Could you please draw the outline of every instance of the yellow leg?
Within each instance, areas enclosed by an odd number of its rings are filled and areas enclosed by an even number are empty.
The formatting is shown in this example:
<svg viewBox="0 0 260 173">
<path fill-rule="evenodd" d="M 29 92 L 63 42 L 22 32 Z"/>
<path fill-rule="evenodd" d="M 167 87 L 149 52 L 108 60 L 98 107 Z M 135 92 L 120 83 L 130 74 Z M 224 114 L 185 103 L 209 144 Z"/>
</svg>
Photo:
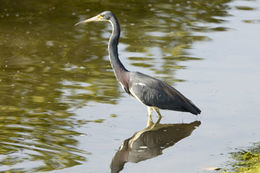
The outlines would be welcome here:
<svg viewBox="0 0 260 173">
<path fill-rule="evenodd" d="M 159 109 L 154 107 L 153 109 L 155 110 L 158 116 L 158 119 L 155 124 L 158 124 L 160 121 L 162 117 L 159 111 Z"/>
<path fill-rule="evenodd" d="M 151 107 L 147 107 L 148 112 L 148 116 L 147 125 L 146 127 L 150 127 L 154 124 L 152 118 L 152 108 Z"/>
</svg>

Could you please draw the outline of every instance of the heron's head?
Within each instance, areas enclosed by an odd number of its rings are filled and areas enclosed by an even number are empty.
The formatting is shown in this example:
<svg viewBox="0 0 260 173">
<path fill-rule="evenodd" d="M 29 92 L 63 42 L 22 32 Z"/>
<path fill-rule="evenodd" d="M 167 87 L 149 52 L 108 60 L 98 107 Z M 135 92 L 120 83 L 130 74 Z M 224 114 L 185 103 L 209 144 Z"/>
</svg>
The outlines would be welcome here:
<svg viewBox="0 0 260 173">
<path fill-rule="evenodd" d="M 113 13 L 110 11 L 105 11 L 93 17 L 79 22 L 74 25 L 77 25 L 90 22 L 97 21 L 108 21 L 113 17 L 114 17 Z"/>
</svg>

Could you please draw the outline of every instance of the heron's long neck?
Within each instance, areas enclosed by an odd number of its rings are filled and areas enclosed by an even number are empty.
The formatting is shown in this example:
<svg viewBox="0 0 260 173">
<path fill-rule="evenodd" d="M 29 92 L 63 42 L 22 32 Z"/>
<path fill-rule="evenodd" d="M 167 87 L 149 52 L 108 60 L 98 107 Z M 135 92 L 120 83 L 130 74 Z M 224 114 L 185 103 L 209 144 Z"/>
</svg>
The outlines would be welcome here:
<svg viewBox="0 0 260 173">
<path fill-rule="evenodd" d="M 112 33 L 109 40 L 108 48 L 109 52 L 109 56 L 112 67 L 114 70 L 115 74 L 117 78 L 120 82 L 122 81 L 124 77 L 123 75 L 128 71 L 123 65 L 118 56 L 118 42 L 120 35 L 120 27 L 118 22 L 116 18 L 112 18 L 110 21 L 110 22 L 112 25 Z"/>
</svg>

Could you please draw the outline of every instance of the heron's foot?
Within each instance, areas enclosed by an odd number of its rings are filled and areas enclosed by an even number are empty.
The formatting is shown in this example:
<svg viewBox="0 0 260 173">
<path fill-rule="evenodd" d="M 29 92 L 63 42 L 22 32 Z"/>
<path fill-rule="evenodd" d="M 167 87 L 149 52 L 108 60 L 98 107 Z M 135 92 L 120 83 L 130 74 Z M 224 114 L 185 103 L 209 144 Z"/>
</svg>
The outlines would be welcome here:
<svg viewBox="0 0 260 173">
<path fill-rule="evenodd" d="M 153 126 L 154 124 L 153 120 L 149 118 L 148 119 L 147 123 L 146 128 L 149 128 Z"/>
</svg>

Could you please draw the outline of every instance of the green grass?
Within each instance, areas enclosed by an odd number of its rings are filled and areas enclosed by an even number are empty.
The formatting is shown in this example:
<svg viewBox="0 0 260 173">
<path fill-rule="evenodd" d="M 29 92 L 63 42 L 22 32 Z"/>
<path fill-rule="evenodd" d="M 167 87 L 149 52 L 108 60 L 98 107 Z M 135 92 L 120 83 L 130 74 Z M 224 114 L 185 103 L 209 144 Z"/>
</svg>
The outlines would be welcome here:
<svg viewBox="0 0 260 173">
<path fill-rule="evenodd" d="M 223 173 L 260 173 L 260 142 L 258 143 L 256 143 L 251 147 L 245 150 L 240 150 L 236 152 L 232 152 L 231 154 L 233 161 L 229 164 L 230 168 L 225 171 L 220 172 Z"/>
</svg>

